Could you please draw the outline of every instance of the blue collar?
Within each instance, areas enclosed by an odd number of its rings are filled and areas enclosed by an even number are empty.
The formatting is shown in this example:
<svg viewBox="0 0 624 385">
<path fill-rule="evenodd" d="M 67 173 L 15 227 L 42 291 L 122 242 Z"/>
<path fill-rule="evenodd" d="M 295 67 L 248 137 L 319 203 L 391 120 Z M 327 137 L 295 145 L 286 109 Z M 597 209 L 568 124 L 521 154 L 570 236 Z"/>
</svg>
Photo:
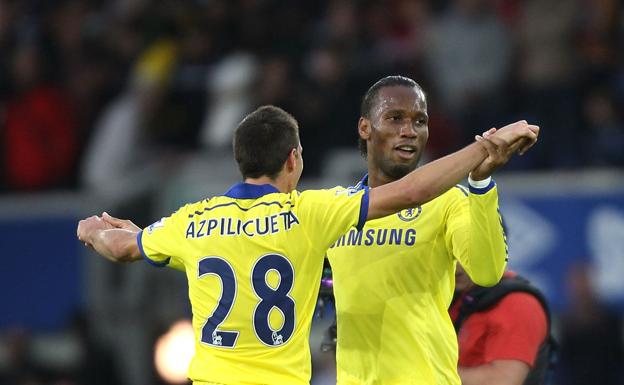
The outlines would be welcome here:
<svg viewBox="0 0 624 385">
<path fill-rule="evenodd" d="M 366 173 L 362 178 L 353 188 L 358 191 L 368 186 L 368 174 Z"/>
<path fill-rule="evenodd" d="M 227 190 L 224 195 L 231 198 L 240 199 L 254 199 L 273 193 L 279 193 L 278 189 L 272 185 L 268 184 L 258 185 L 241 182 L 234 185 Z"/>
</svg>

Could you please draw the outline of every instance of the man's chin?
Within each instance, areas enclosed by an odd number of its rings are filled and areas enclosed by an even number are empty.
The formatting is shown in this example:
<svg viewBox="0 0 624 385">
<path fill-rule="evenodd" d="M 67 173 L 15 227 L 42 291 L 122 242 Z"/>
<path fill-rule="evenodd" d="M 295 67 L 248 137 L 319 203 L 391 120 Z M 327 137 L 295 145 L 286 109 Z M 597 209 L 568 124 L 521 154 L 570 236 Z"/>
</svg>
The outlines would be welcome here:
<svg viewBox="0 0 624 385">
<path fill-rule="evenodd" d="M 393 178 L 394 179 L 399 179 L 403 177 L 412 171 L 417 168 L 417 163 L 415 164 L 409 163 L 411 164 L 396 164 L 396 163 L 390 167 L 386 170 L 387 175 Z"/>
</svg>

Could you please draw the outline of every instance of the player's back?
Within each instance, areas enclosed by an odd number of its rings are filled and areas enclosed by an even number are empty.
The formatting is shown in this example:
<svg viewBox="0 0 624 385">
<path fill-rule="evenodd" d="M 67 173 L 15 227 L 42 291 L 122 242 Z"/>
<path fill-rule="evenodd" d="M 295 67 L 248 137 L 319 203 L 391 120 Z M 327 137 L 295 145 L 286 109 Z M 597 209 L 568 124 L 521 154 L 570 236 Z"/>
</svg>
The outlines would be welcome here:
<svg viewBox="0 0 624 385">
<path fill-rule="evenodd" d="M 197 383 L 206 382 L 230 384 L 308 384 L 310 376 L 309 329 L 316 301 L 324 253 L 328 246 L 353 225 L 362 225 L 367 211 L 361 210 L 367 193 L 348 194 L 335 190 L 320 190 L 282 194 L 270 185 L 237 184 L 224 195 L 185 206 L 173 215 L 151 226 L 139 238 L 145 255 L 155 263 L 165 262 L 186 272 L 193 315 L 193 323 L 196 339 L 196 353 L 189 370 L 189 377 Z"/>
</svg>

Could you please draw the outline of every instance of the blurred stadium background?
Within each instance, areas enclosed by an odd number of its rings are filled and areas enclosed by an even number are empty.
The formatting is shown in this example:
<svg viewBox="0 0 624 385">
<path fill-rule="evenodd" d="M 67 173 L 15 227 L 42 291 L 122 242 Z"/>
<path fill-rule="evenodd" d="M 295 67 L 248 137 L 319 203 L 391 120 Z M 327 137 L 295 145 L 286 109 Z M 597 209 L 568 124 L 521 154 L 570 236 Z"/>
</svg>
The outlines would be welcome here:
<svg viewBox="0 0 624 385">
<path fill-rule="evenodd" d="M 411 0 L 366 1 L 209 0 L 0 0 L 0 243 L 3 253 L 0 274 L 0 385 L 143 385 L 168 383 L 154 368 L 154 345 L 176 322 L 189 316 L 184 276 L 171 271 L 158 271 L 146 265 L 116 266 L 92 255 L 74 238 L 77 219 L 103 210 L 145 226 L 190 200 L 221 193 L 239 177 L 230 150 L 231 134 L 238 120 L 257 105 L 272 103 L 291 111 L 300 122 L 306 163 L 302 188 L 351 184 L 366 168 L 355 147 L 359 100 L 371 83 L 388 74 L 404 74 L 417 80 L 428 93 L 431 122 L 427 158 L 434 159 L 469 142 L 475 133 L 522 117 L 542 125 L 541 141 L 527 156 L 516 159 L 498 175 L 502 209 L 510 234 L 510 267 L 533 279 L 547 294 L 556 317 L 556 332 L 562 345 L 557 384 L 573 384 L 578 369 L 590 373 L 598 384 L 624 384 L 623 314 L 624 302 L 624 10 L 619 0 Z M 333 384 L 333 355 L 319 353 L 322 332 L 333 315 L 329 314 L 313 326 L 314 384 Z"/>
</svg>

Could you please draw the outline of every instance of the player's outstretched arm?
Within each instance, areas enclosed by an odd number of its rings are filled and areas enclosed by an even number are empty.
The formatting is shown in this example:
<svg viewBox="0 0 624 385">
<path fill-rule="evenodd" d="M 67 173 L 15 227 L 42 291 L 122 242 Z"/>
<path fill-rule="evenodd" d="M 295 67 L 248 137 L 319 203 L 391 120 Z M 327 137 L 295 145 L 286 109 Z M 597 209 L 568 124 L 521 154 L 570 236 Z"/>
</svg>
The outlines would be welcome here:
<svg viewBox="0 0 624 385">
<path fill-rule="evenodd" d="M 91 247 L 101 255 L 110 260 L 116 262 L 133 262 L 142 258 L 139 249 L 136 238 L 137 234 L 140 229 L 136 227 L 127 226 L 123 228 L 114 225 L 100 217 L 94 215 L 79 222 L 77 230 L 77 237 L 88 246 Z"/>
<path fill-rule="evenodd" d="M 459 367 L 458 369 L 463 385 L 522 385 L 526 379 L 530 370 L 529 365 L 524 362 L 517 360 L 495 360 L 490 363 L 471 367 Z"/>
<path fill-rule="evenodd" d="M 398 211 L 425 203 L 437 197 L 467 176 L 469 172 L 477 167 L 490 155 L 491 147 L 491 137 L 471 144 L 463 149 L 418 168 L 399 180 L 374 188 L 370 190 L 368 219 L 373 219 L 389 215 Z M 518 121 L 502 128 L 496 134 L 496 143 L 497 151 L 509 152 L 509 147 L 518 151 L 526 150 L 527 142 L 532 145 L 537 139 L 538 133 L 525 121 Z"/>
</svg>

